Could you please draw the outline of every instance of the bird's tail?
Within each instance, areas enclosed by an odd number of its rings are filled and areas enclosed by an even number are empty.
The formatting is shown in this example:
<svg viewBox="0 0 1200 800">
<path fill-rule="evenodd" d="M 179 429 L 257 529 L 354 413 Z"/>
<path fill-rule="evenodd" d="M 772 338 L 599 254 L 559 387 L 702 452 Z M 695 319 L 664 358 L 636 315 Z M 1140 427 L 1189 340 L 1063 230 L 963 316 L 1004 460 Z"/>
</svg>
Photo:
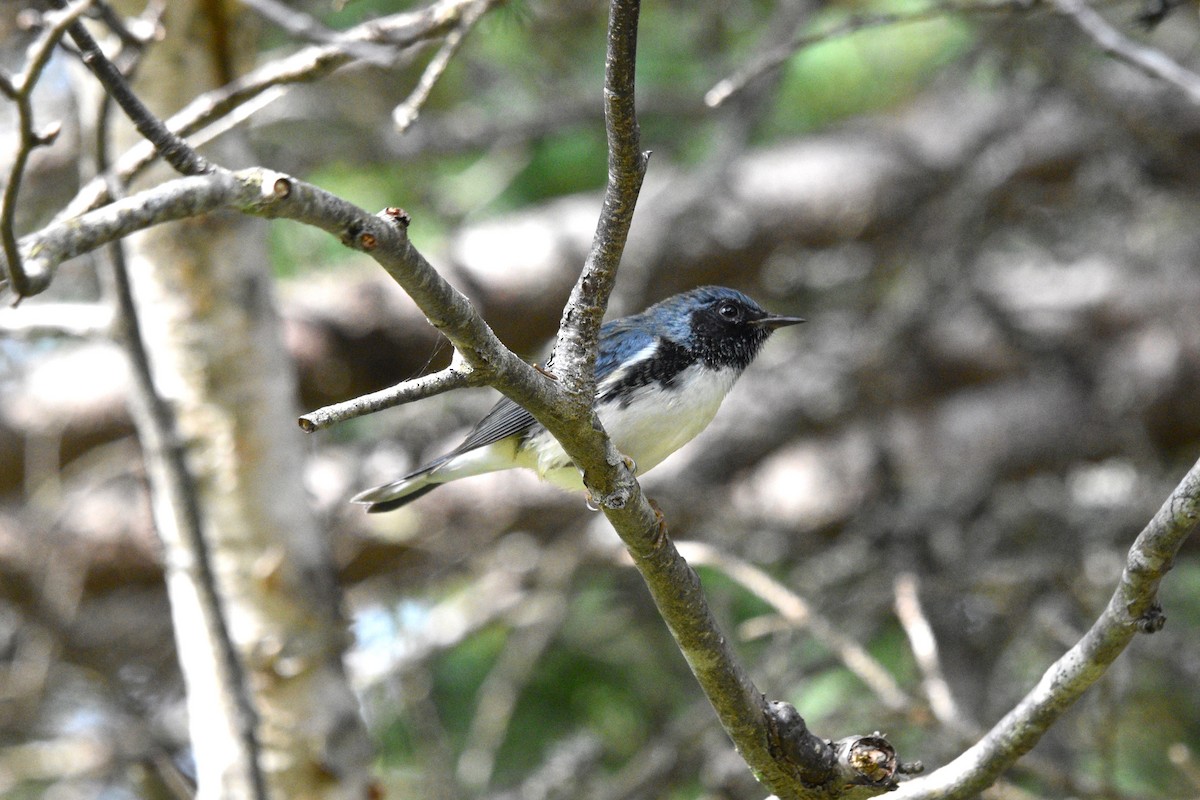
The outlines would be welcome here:
<svg viewBox="0 0 1200 800">
<path fill-rule="evenodd" d="M 379 513 L 394 510 L 415 500 L 441 485 L 446 480 L 437 474 L 437 468 L 445 463 L 440 460 L 423 467 L 395 481 L 366 490 L 352 497 L 349 502 L 365 505 L 367 513 Z"/>
<path fill-rule="evenodd" d="M 413 501 L 438 487 L 441 483 L 424 480 L 422 475 L 416 475 L 366 490 L 352 497 L 349 502 L 365 505 L 367 513 L 379 513 L 394 510 Z"/>
<path fill-rule="evenodd" d="M 368 513 L 378 513 L 394 510 L 426 494 L 444 483 L 461 478 L 513 467 L 513 444 L 508 444 L 502 447 L 496 445 L 464 451 L 454 451 L 431 462 L 395 481 L 362 492 L 351 498 L 351 502 L 366 505 Z"/>
<path fill-rule="evenodd" d="M 352 502 L 366 504 L 366 513 L 380 513 L 394 510 L 403 506 L 436 489 L 441 483 L 431 483 L 414 488 L 410 488 L 402 494 L 385 499 L 374 500 L 370 499 L 380 490 L 396 484 L 390 484 L 364 492 L 352 498 Z"/>
</svg>

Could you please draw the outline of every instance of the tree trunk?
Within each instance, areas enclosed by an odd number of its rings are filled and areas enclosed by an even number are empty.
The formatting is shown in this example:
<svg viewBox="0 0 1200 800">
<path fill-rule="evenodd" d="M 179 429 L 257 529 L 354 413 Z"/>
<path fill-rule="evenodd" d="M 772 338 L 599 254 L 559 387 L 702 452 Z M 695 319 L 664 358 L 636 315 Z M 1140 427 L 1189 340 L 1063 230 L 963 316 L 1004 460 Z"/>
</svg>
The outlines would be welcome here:
<svg viewBox="0 0 1200 800">
<path fill-rule="evenodd" d="M 155 518 L 163 544 L 177 646 L 188 693 L 189 722 L 201 798 L 313 798 L 366 796 L 371 748 L 341 661 L 347 637 L 329 548 L 310 511 L 303 492 L 301 434 L 295 423 L 295 378 L 283 347 L 262 223 L 229 214 L 160 227 L 130 241 L 129 275 L 158 401 L 143 396 L 136 417 L 147 455 Z M 192 1 L 167 4 L 166 39 L 152 47 L 134 88 L 159 116 L 229 75 L 234 23 L 235 4 Z M 238 159 L 236 140 L 212 155 L 224 164 Z M 173 452 L 187 465 L 183 481 L 171 470 Z"/>
</svg>

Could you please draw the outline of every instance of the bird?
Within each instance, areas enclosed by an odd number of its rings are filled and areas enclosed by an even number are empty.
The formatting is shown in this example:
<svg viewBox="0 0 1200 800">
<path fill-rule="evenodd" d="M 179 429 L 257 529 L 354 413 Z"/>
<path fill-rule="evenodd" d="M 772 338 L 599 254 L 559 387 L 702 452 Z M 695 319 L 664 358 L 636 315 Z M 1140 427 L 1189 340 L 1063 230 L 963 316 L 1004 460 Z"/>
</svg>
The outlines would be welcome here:
<svg viewBox="0 0 1200 800">
<path fill-rule="evenodd" d="M 726 395 L 775 330 L 805 321 L 799 317 L 770 314 L 742 292 L 721 286 L 702 286 L 667 298 L 634 315 L 606 322 L 600 329 L 595 371 L 597 415 L 618 450 L 630 460 L 636 474 L 643 475 L 701 432 L 712 421 Z M 580 474 L 553 436 L 516 402 L 503 397 L 456 448 L 396 480 L 356 494 L 350 502 L 365 505 L 368 513 L 391 511 L 405 505 L 448 482 L 480 474 L 516 468 L 531 468 L 548 482 L 569 490 L 584 489 Z"/>
</svg>

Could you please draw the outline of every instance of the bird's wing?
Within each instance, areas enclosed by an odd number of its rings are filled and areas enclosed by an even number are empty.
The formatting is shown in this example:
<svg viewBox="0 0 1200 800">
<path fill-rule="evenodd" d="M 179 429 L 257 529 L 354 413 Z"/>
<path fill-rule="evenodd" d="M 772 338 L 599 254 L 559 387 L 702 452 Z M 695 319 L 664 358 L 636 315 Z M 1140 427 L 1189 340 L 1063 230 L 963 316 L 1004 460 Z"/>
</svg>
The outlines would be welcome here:
<svg viewBox="0 0 1200 800">
<path fill-rule="evenodd" d="M 467 437 L 449 456 L 456 455 L 495 443 L 509 436 L 527 431 L 536 423 L 534 417 L 520 405 L 506 397 L 502 397 L 484 418 L 480 420 Z"/>
<path fill-rule="evenodd" d="M 601 383 L 624 365 L 642 353 L 645 358 L 653 351 L 647 350 L 657 343 L 658 337 L 649 332 L 642 326 L 635 327 L 632 318 L 625 318 L 606 323 L 601 329 L 601 337 L 596 360 L 595 375 L 597 383 Z"/>
<path fill-rule="evenodd" d="M 463 442 L 450 453 L 432 463 L 437 464 L 462 453 L 489 445 L 515 434 L 523 433 L 531 428 L 536 422 L 533 416 L 521 406 L 507 397 L 503 397 L 475 427 Z M 631 355 L 651 346 L 657 338 L 645 331 L 627 328 L 624 324 L 627 320 L 617 320 L 602 326 L 601 339 L 596 365 L 596 378 L 598 382 L 613 374 Z"/>
</svg>

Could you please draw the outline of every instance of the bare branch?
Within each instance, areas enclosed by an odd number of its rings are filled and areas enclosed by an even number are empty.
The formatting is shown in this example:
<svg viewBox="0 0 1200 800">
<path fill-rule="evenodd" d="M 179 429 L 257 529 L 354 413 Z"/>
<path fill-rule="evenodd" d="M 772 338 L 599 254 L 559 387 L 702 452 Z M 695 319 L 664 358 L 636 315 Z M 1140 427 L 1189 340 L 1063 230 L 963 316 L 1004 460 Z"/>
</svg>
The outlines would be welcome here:
<svg viewBox="0 0 1200 800">
<path fill-rule="evenodd" d="M 954 14 L 988 14 L 1023 9 L 1029 6 L 1012 0 L 983 0 L 977 3 L 935 2 L 928 6 L 914 11 L 862 14 L 857 14 L 824 30 L 811 33 L 797 32 L 789 43 L 766 50 L 730 76 L 718 82 L 705 94 L 704 101 L 711 108 L 719 107 L 734 95 L 742 91 L 756 79 L 781 66 L 801 50 L 826 41 L 850 35 L 870 28 L 924 22 Z"/>
<path fill-rule="evenodd" d="M 311 433 L 344 421 L 406 403 L 415 401 L 460 388 L 483 385 L 483 381 L 478 378 L 478 374 L 468 367 L 462 368 L 452 366 L 438 372 L 412 379 L 380 391 L 321 408 L 299 417 L 299 425 L 306 432 Z"/>
<path fill-rule="evenodd" d="M 599 330 L 615 280 L 650 154 L 642 152 L 635 103 L 635 78 L 638 16 L 641 4 L 635 0 L 613 0 L 610 5 L 604 88 L 606 133 L 608 142 L 608 178 L 602 208 L 591 248 L 564 312 L 552 362 L 566 392 L 582 408 L 590 409 L 595 392 L 594 369 Z"/>
<path fill-rule="evenodd" d="M 179 178 L 114 202 L 66 222 L 56 222 L 22 239 L 19 246 L 37 286 L 46 287 L 58 263 L 148 227 L 224 209 L 270 218 L 292 219 L 328 231 L 349 247 L 369 254 L 398 282 L 436 328 L 446 335 L 481 382 L 490 382 L 542 417 L 555 408 L 560 396 L 556 382 L 550 380 L 509 351 L 474 310 L 469 300 L 445 281 L 411 243 L 406 234 L 408 214 L 392 207 L 375 216 L 314 186 L 273 171 L 255 168 L 236 172 L 218 169 L 208 174 Z M 562 431 L 562 421 L 550 423 Z"/>
<path fill-rule="evenodd" d="M 28 49 L 26 65 L 21 74 L 12 78 L 1 76 L 0 90 L 17 105 L 19 141 L 0 200 L 0 241 L 7 264 L 7 278 L 17 300 L 35 292 L 19 256 L 15 226 L 15 217 L 18 194 L 30 155 L 35 148 L 49 144 L 58 132 L 56 127 L 41 133 L 35 131 L 32 98 L 33 89 L 43 72 L 52 52 L 66 32 L 91 5 L 91 0 L 84 0 L 46 17 L 47 27 Z"/>
<path fill-rule="evenodd" d="M 1106 53 L 1130 65 L 1148 75 L 1174 85 L 1183 91 L 1192 103 L 1200 103 L 1200 75 L 1185 68 L 1159 50 L 1142 45 L 1127 38 L 1112 26 L 1083 0 L 1050 0 L 1055 9 L 1067 17 L 1099 46 Z"/>
<path fill-rule="evenodd" d="M 83 61 L 103 86 L 110 97 L 118 103 L 141 135 L 151 143 L 160 156 L 178 172 L 185 175 L 202 174 L 210 171 L 213 167 L 181 138 L 174 133 L 145 106 L 132 90 L 120 71 L 104 54 L 95 40 L 83 25 L 76 20 L 68 28 L 68 34 L 81 50 Z M 66 0 L 51 0 L 62 9 L 68 6 Z"/>
<path fill-rule="evenodd" d="M 955 730 L 967 729 L 961 711 L 954 698 L 941 667 L 936 637 L 921 607 L 916 574 L 905 572 L 897 576 L 894 582 L 895 600 L 894 604 L 897 617 L 906 634 L 918 665 L 922 673 L 925 692 L 935 717 L 945 725 Z"/>
<path fill-rule="evenodd" d="M 1172 564 L 1180 546 L 1200 523 L 1200 461 L 1196 462 L 1134 542 L 1118 585 L 1106 608 L 1082 639 L 1046 671 L 1037 685 L 977 743 L 947 765 L 925 777 L 902 785 L 894 797 L 910 800 L 917 798 L 968 798 L 992 784 L 1000 774 L 1034 746 L 1041 737 L 1125 649 L 1138 632 L 1151 633 L 1160 630 L 1166 619 L 1155 600 L 1159 583 Z"/>
<path fill-rule="evenodd" d="M 457 778 L 463 785 L 476 792 L 487 787 L 492 779 L 497 755 L 507 733 L 522 689 L 529 683 L 536 665 L 561 629 L 567 615 L 568 604 L 566 594 L 569 582 L 579 566 L 583 552 L 578 542 L 568 539 L 540 557 L 536 588 L 519 606 L 520 614 L 503 650 L 477 692 L 478 701 L 457 765 Z"/>
<path fill-rule="evenodd" d="M 345 42 L 341 32 L 328 28 L 313 17 L 297 8 L 286 4 L 278 0 L 243 0 L 244 5 L 294 37 L 323 44 L 338 44 L 359 60 L 379 66 L 389 66 L 395 59 L 395 48 L 370 42 Z"/>
<path fill-rule="evenodd" d="M 424 9 L 406 12 L 365 22 L 340 34 L 334 42 L 304 48 L 287 57 L 271 61 L 224 86 L 200 95 L 166 121 L 167 128 L 180 136 L 191 136 L 271 88 L 319 80 L 356 59 L 356 45 L 366 43 L 390 46 L 397 55 L 412 46 L 453 28 L 466 10 L 480 0 L 439 0 Z M 156 161 L 157 153 L 147 141 L 133 147 L 114 162 L 112 172 L 119 183 L 127 183 Z M 58 216 L 58 221 L 74 217 L 111 200 L 105 179 L 96 179 L 84 186 Z"/>
<path fill-rule="evenodd" d="M 407 99 L 393 110 L 392 119 L 399 133 L 403 133 L 416 121 L 421 108 L 428 99 L 434 87 L 465 40 L 466 36 L 496 0 L 478 0 L 463 12 L 457 25 L 446 37 L 444 43 L 426 67 L 413 91 Z"/>
</svg>

